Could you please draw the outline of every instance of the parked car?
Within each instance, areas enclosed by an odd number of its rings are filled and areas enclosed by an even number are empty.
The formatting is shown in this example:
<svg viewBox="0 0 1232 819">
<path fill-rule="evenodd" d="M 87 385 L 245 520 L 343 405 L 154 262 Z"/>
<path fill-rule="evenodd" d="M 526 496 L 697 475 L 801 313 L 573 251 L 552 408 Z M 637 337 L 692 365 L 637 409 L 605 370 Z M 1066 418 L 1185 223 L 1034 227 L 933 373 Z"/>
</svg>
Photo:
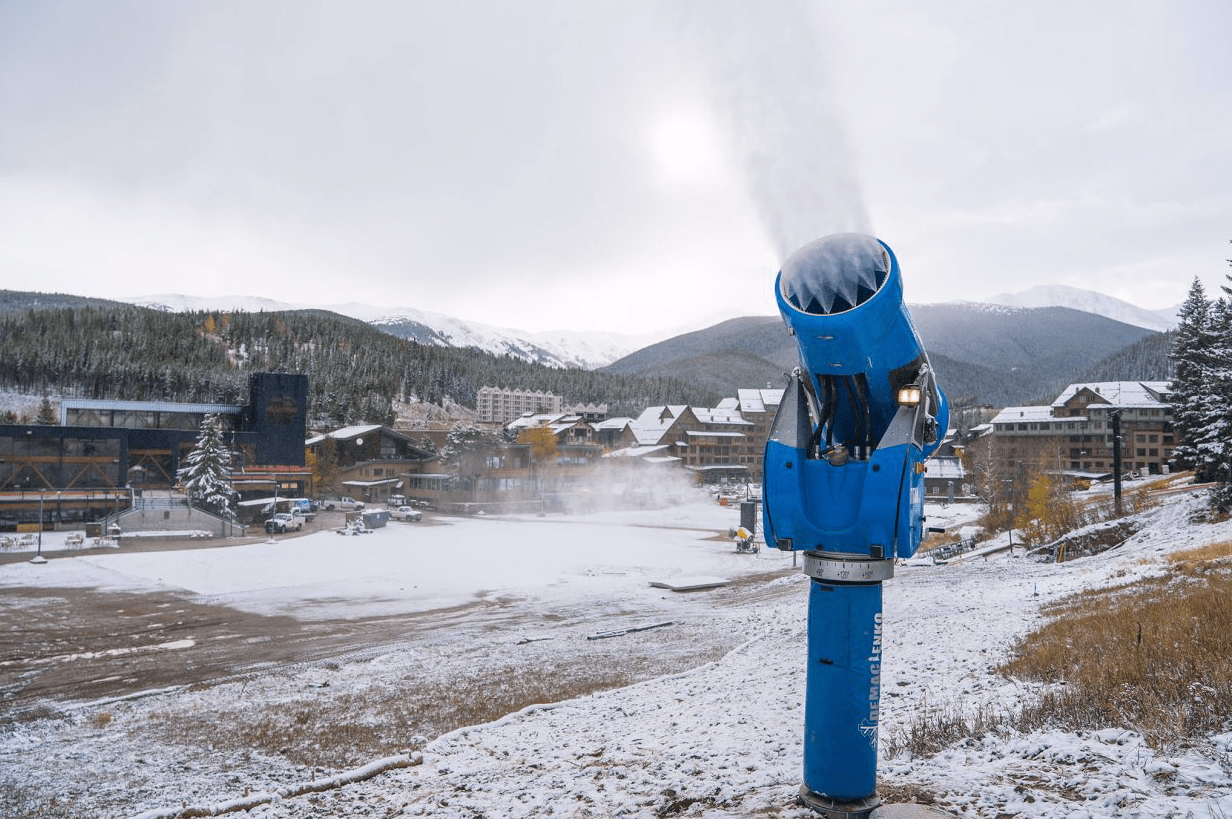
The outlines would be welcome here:
<svg viewBox="0 0 1232 819">
<path fill-rule="evenodd" d="M 336 509 L 344 511 L 353 511 L 365 508 L 363 502 L 359 502 L 348 496 L 328 496 L 320 500 L 319 505 L 328 511 L 332 511 Z"/>
<path fill-rule="evenodd" d="M 391 519 L 400 521 L 415 522 L 421 521 L 422 513 L 412 507 L 404 504 L 389 512 Z"/>
<path fill-rule="evenodd" d="M 302 529 L 303 523 L 303 519 L 299 516 L 288 513 L 278 513 L 264 523 L 266 533 L 284 533 L 291 530 L 298 531 Z"/>
</svg>

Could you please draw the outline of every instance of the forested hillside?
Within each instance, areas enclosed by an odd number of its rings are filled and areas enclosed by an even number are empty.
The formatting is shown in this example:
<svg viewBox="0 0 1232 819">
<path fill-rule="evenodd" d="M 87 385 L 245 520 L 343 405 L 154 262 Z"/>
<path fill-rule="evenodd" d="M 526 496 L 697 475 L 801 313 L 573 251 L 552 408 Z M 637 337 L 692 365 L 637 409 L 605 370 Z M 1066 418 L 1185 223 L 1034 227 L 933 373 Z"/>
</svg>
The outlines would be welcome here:
<svg viewBox="0 0 1232 819">
<path fill-rule="evenodd" d="M 1159 333 L 1068 308 L 1012 308 L 978 304 L 912 305 L 911 316 L 937 373 L 940 384 L 955 403 L 1009 405 L 1030 403 L 1046 395 L 1049 402 L 1070 382 L 1092 378 L 1089 372 L 1099 371 L 1104 381 L 1140 378 L 1159 371 L 1166 356 L 1166 344 Z M 603 368 L 609 373 L 675 375 L 712 390 L 730 394 L 739 387 L 783 384 L 783 374 L 798 364 L 797 344 L 778 317 L 737 318 L 643 348 Z"/>
<path fill-rule="evenodd" d="M 0 311 L 0 388 L 22 392 L 93 398 L 236 402 L 245 399 L 248 373 L 259 371 L 307 373 L 310 377 L 310 418 L 320 424 L 391 422 L 393 400 L 474 406 L 477 388 L 485 385 L 552 391 L 570 402 L 609 402 L 614 413 L 633 413 L 648 405 L 664 403 L 714 403 L 720 396 L 704 393 L 671 378 L 611 375 L 576 369 L 555 369 L 476 351 L 423 345 L 383 333 L 365 323 L 318 310 L 275 313 L 213 312 L 169 313 L 129 305 Z"/>
<path fill-rule="evenodd" d="M 1175 330 L 1165 333 L 1149 336 L 1100 362 L 1085 374 L 1084 380 L 1095 381 L 1129 380 L 1150 381 L 1170 380 L 1173 376 L 1173 363 L 1169 357 L 1176 335 Z"/>
</svg>

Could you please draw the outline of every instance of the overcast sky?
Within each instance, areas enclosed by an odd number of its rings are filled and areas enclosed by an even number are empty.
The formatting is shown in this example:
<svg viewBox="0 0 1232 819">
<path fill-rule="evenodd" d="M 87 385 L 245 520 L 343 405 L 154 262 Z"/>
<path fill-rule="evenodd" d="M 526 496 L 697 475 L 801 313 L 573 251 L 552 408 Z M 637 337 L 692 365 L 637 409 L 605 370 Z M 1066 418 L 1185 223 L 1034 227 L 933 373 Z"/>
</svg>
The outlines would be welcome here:
<svg viewBox="0 0 1232 819">
<path fill-rule="evenodd" d="M 1213 289 L 1224 281 L 1232 246 L 1232 4 L 1225 0 L 1117 0 L 776 2 L 593 0 L 491 2 L 386 0 L 230 2 L 0 0 L 0 287 L 98 296 L 251 294 L 300 303 L 383 302 L 529 331 L 565 328 L 654 333 L 699 328 L 727 317 L 774 314 L 773 280 L 785 255 L 812 238 L 848 229 L 873 232 L 896 249 L 911 303 L 975 299 L 1046 283 L 1087 287 L 1154 309 L 1181 302 L 1195 275 Z"/>
</svg>

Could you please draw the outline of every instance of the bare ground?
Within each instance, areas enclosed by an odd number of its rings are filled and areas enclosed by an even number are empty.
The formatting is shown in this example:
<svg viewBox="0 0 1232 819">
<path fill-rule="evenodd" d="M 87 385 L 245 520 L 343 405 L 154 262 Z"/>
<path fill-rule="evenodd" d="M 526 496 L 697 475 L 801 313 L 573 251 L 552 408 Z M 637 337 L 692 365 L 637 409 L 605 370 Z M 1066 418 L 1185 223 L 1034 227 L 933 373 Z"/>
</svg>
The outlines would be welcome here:
<svg viewBox="0 0 1232 819">
<path fill-rule="evenodd" d="M 454 632 L 461 636 L 473 630 L 509 632 L 550 626 L 562 633 L 606 629 L 614 618 L 636 616 L 653 620 L 655 611 L 584 610 L 545 610 L 521 605 L 519 600 L 481 600 L 455 608 L 384 617 L 303 621 L 285 616 L 267 616 L 196 601 L 191 594 L 171 591 L 132 593 L 75 588 L 7 588 L 0 600 L 0 726 L 53 714 L 58 704 L 119 698 L 180 686 L 209 685 L 296 664 L 378 651 L 393 646 L 412 646 L 423 638 L 437 642 Z M 699 643 L 693 629 L 678 630 L 678 639 L 667 633 L 649 641 L 625 640 L 621 650 L 633 652 L 621 663 L 642 670 L 635 676 L 646 678 L 717 658 L 743 640 L 739 632 L 715 634 Z M 706 605 L 736 606 L 786 592 L 782 587 L 766 587 L 766 581 L 790 572 L 779 571 L 738 581 L 727 588 L 705 593 Z M 184 540 L 125 545 L 124 552 L 164 549 L 227 548 L 208 541 Z M 593 664 L 602 647 L 584 644 L 575 661 L 580 665 Z M 2 555 L 0 563 L 29 557 Z"/>
</svg>

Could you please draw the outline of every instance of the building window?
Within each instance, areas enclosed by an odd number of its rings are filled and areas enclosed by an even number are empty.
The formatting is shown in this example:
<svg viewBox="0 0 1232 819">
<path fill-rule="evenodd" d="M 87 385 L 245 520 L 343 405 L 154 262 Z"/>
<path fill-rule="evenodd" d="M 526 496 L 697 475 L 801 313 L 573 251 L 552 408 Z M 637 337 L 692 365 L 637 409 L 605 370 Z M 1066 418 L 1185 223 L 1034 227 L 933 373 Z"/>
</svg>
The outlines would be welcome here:
<svg viewBox="0 0 1232 819">
<path fill-rule="evenodd" d="M 265 407 L 266 418 L 270 423 L 279 424 L 289 424 L 294 421 L 298 413 L 298 404 L 292 396 L 283 395 L 272 397 Z"/>
</svg>

